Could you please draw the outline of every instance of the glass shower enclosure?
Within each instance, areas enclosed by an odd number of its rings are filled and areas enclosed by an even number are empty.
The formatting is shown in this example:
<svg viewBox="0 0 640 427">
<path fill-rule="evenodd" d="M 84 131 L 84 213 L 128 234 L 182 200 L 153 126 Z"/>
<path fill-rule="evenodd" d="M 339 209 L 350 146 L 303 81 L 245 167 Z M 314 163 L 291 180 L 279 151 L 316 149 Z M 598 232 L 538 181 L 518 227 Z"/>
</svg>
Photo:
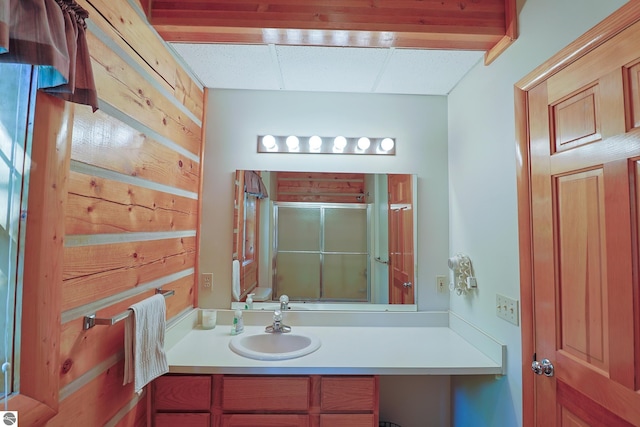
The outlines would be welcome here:
<svg viewBox="0 0 640 427">
<path fill-rule="evenodd" d="M 365 302 L 370 300 L 370 250 L 369 233 L 370 205 L 341 203 L 337 204 L 315 203 L 273 202 L 273 218 L 274 228 L 272 257 L 273 267 L 273 285 L 275 297 L 285 294 L 292 299 L 302 301 L 318 301 Z"/>
</svg>

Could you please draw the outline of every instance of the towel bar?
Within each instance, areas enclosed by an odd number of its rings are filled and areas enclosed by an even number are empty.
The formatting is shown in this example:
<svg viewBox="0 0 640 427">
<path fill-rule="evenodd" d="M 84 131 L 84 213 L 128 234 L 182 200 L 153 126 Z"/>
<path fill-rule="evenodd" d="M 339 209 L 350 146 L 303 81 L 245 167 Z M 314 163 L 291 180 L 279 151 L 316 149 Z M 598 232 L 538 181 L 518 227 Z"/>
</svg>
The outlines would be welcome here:
<svg viewBox="0 0 640 427">
<path fill-rule="evenodd" d="M 123 320 L 129 316 L 132 311 L 128 309 L 110 318 L 96 318 L 96 313 L 84 316 L 83 330 L 87 330 L 97 325 L 106 325 L 110 326 Z M 160 289 L 156 289 L 156 294 L 161 293 L 165 298 L 171 296 L 175 294 L 175 290 L 164 291 L 164 292 Z"/>
</svg>

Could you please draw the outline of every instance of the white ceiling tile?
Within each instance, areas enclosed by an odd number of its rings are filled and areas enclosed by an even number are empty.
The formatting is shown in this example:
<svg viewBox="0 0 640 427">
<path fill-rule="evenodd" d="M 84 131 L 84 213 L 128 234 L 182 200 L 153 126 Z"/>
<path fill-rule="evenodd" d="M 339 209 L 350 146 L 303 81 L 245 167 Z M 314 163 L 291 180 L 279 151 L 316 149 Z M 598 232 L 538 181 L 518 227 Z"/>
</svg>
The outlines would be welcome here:
<svg viewBox="0 0 640 427">
<path fill-rule="evenodd" d="M 212 44 L 176 44 L 171 44 L 176 51 L 185 61 L 202 82 L 204 86 L 212 88 L 274 90 L 280 89 L 278 70 L 267 45 L 234 45 Z"/>
<path fill-rule="evenodd" d="M 447 95 L 464 76 L 483 56 L 485 52 L 471 51 L 419 50 L 407 49 L 301 46 L 201 44 L 175 44 L 171 45 L 206 87 L 237 89 L 348 92 L 436 95 Z"/>
<path fill-rule="evenodd" d="M 369 48 L 342 48 L 320 47 L 286 46 L 277 46 L 276 51 L 284 82 L 285 89 L 290 90 L 324 91 L 331 92 L 371 92 L 389 49 Z"/>
<path fill-rule="evenodd" d="M 381 93 L 416 94 L 447 95 L 464 76 L 483 56 L 485 52 L 475 51 L 412 50 L 404 49 L 395 49 L 374 92 Z"/>
</svg>

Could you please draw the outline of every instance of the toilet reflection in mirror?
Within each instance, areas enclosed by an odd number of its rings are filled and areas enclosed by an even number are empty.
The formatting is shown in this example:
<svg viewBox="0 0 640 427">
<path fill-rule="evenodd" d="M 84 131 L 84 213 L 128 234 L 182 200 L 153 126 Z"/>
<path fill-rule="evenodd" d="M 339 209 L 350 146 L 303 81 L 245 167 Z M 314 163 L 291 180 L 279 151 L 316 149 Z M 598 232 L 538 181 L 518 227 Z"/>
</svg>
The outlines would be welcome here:
<svg viewBox="0 0 640 427">
<path fill-rule="evenodd" d="M 416 176 L 407 174 L 387 174 L 252 171 L 238 170 L 235 175 L 234 228 L 232 282 L 233 302 L 242 304 L 251 293 L 255 308 L 269 306 L 262 303 L 276 302 L 281 294 L 289 295 L 292 308 L 369 307 L 375 310 L 415 309 L 416 291 L 415 270 Z"/>
</svg>

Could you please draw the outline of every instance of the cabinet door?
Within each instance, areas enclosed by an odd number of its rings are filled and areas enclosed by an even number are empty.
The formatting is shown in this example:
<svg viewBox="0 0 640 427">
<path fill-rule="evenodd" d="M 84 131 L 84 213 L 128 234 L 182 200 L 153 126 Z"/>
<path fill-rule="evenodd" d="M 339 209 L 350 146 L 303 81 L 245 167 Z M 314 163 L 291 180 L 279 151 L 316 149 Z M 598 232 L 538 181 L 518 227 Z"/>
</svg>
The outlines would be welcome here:
<svg viewBox="0 0 640 427">
<path fill-rule="evenodd" d="M 375 418 L 373 414 L 322 414 L 320 417 L 320 427 L 377 427 L 377 423 L 375 422 Z"/>
<path fill-rule="evenodd" d="M 377 394 L 376 378 L 371 376 L 361 377 L 345 377 L 338 376 L 334 377 L 322 377 L 321 382 L 321 412 L 340 412 L 363 411 L 371 412 L 377 410 L 378 404 L 377 400 L 378 392 Z"/>
<path fill-rule="evenodd" d="M 157 413 L 155 416 L 155 420 L 154 427 L 174 427 L 178 426 L 183 427 L 210 427 L 210 413 Z"/>
<path fill-rule="evenodd" d="M 156 379 L 153 383 L 153 397 L 156 410 L 160 411 L 165 410 L 193 411 L 209 411 L 211 404 L 211 376 L 201 375 L 165 375 Z"/>
<path fill-rule="evenodd" d="M 222 410 L 230 412 L 260 411 L 297 412 L 307 412 L 309 408 L 310 377 L 271 377 L 249 376 L 224 376 L 223 381 L 223 389 Z"/>
<path fill-rule="evenodd" d="M 299 427 L 309 427 L 309 419 L 307 415 L 259 414 L 227 414 L 222 416 L 222 427 Z"/>
</svg>

